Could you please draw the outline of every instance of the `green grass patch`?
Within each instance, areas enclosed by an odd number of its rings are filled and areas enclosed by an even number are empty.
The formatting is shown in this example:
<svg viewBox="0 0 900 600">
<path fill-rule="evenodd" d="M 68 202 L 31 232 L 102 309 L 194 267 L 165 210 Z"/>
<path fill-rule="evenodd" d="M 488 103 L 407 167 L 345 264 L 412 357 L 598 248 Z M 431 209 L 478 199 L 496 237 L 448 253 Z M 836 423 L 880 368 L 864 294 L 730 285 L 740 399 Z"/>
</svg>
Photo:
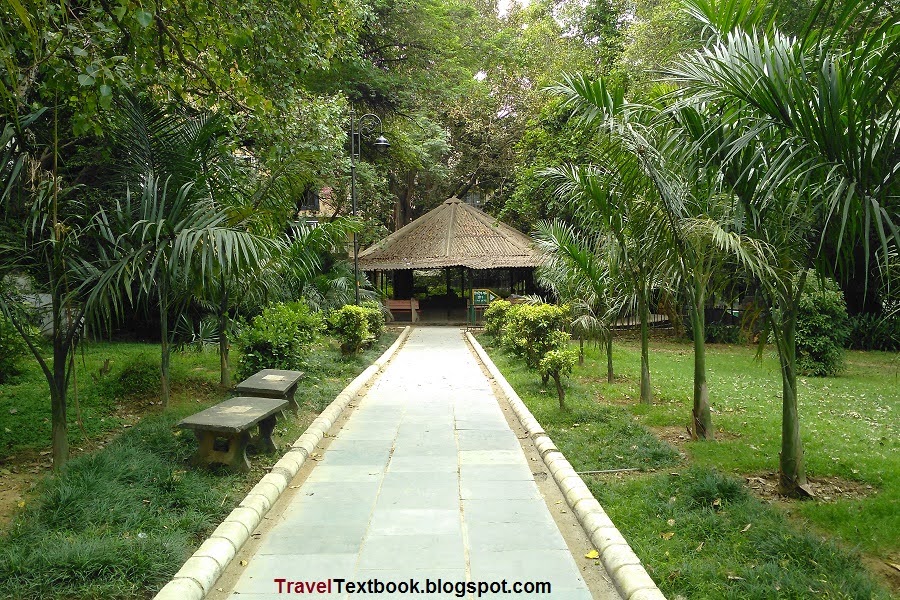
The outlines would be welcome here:
<svg viewBox="0 0 900 600">
<path fill-rule="evenodd" d="M 83 427 L 89 439 L 121 428 L 124 423 L 121 415 L 140 410 L 140 403 L 159 395 L 159 345 L 140 343 L 86 343 L 77 351 L 75 380 L 70 386 L 68 401 L 69 443 L 74 446 L 86 440 L 77 423 L 78 406 L 81 412 Z M 0 387 L 0 452 L 8 454 L 24 450 L 49 447 L 51 432 L 49 391 L 47 381 L 34 358 L 21 361 L 22 373 Z M 219 356 L 213 351 L 198 352 L 177 352 L 172 355 L 173 404 L 196 399 L 206 400 L 216 393 L 219 376 Z"/>
<path fill-rule="evenodd" d="M 794 503 L 791 508 L 814 524 L 814 528 L 786 516 L 785 512 L 750 495 L 742 479 L 725 473 L 748 474 L 776 471 L 780 439 L 780 382 L 777 360 L 771 355 L 756 363 L 752 347 L 708 346 L 707 357 L 714 421 L 720 440 L 714 443 L 684 442 L 685 459 L 651 432 L 651 427 L 668 427 L 683 433 L 691 415 L 693 360 L 690 344 L 653 340 L 650 365 L 656 404 L 650 407 L 639 405 L 639 343 L 627 340 L 614 346 L 617 382 L 606 384 L 606 358 L 599 349 L 587 348 L 585 364 L 577 367 L 566 388 L 570 412 L 559 412 L 554 390 L 540 386 L 540 376 L 492 345 L 489 337 L 480 337 L 489 354 L 575 468 L 580 471 L 624 468 L 659 469 L 663 471 L 619 477 L 586 475 L 585 480 L 631 544 L 667 597 L 699 598 L 888 598 L 888 593 L 876 585 L 860 563 L 858 549 L 888 553 L 897 551 L 900 526 L 896 482 L 900 472 L 897 438 L 896 372 L 897 354 L 849 353 L 845 375 L 836 379 L 803 378 L 800 402 L 808 469 L 810 476 L 838 476 L 873 486 L 874 495 L 849 501 Z M 843 541 L 823 539 L 823 530 Z"/>
<path fill-rule="evenodd" d="M 900 554 L 900 404 L 897 399 L 900 386 L 900 353 L 849 351 L 845 358 L 845 371 L 838 377 L 799 377 L 799 407 L 807 473 L 812 479 L 838 477 L 860 486 L 867 494 L 864 498 L 847 499 L 839 498 L 794 504 L 795 511 L 822 529 L 840 537 L 846 544 L 885 557 Z M 745 346 L 709 345 L 707 352 L 708 379 L 717 439 L 716 443 L 688 442 L 684 446 L 693 463 L 741 475 L 777 472 L 781 430 L 781 383 L 777 356 L 768 352 L 760 362 L 754 358 L 757 349 Z M 683 432 L 690 419 L 693 384 L 693 356 L 690 344 L 655 339 L 651 345 L 651 374 L 656 401 L 650 408 L 632 403 L 628 408 L 647 426 L 672 426 Z M 600 386 L 598 391 L 607 401 L 622 402 L 626 396 L 636 397 L 639 374 L 639 346 L 635 342 L 615 346 L 616 369 L 626 377 L 622 383 Z M 605 358 L 598 349 L 589 348 L 585 366 L 575 373 L 581 379 L 605 365 Z"/>
<path fill-rule="evenodd" d="M 45 478 L 0 540 L 0 597 L 18 600 L 43 599 L 117 599 L 150 598 L 162 587 L 208 534 L 230 512 L 281 453 L 252 457 L 253 471 L 245 475 L 190 467 L 189 460 L 197 447 L 193 434 L 172 427 L 182 418 L 220 400 L 226 395 L 222 389 L 206 398 L 188 393 L 191 382 L 207 385 L 218 378 L 218 359 L 214 352 L 177 354 L 172 369 L 185 394 L 164 413 L 149 415 L 110 442 L 103 450 L 73 458 L 62 473 Z M 306 415 L 300 420 L 289 418 L 279 422 L 278 432 L 284 442 L 294 442 L 309 420 L 395 340 L 396 334 L 386 334 L 366 352 L 354 357 L 342 357 L 335 343 L 325 338 L 310 351 L 309 370 L 297 394 Z M 99 382 L 94 390 L 101 397 L 83 393 L 83 410 L 98 420 L 116 402 L 132 402 L 132 396 L 117 399 L 106 396 L 115 386 Z M 103 365 L 105 353 L 129 357 L 152 351 L 154 346 L 142 344 L 104 344 L 101 353 L 90 352 L 93 365 Z M 16 405 L 35 415 L 44 415 L 50 409 L 35 391 L 33 409 L 19 395 Z M 49 428 L 45 439 L 39 426 L 20 438 L 24 447 L 49 442 Z M 14 383 L 17 389 L 28 389 L 27 380 Z"/>
<path fill-rule="evenodd" d="M 588 477 L 585 481 L 646 566 L 650 574 L 668 597 L 747 599 L 793 598 L 865 599 L 889 597 L 862 568 L 857 557 L 833 543 L 812 534 L 798 531 L 781 512 L 750 496 L 741 481 L 706 467 L 692 467 L 675 476 L 665 473 L 639 476 L 618 481 Z"/>
</svg>

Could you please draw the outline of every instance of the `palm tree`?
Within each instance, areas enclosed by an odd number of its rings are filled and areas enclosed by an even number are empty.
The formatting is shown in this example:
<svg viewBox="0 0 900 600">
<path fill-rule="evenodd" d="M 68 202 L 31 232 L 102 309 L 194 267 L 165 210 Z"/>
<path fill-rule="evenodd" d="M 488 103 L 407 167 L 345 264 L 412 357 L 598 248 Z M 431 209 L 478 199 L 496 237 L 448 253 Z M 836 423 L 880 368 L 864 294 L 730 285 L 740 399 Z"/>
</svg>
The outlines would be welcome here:
<svg viewBox="0 0 900 600">
<path fill-rule="evenodd" d="M 67 407 L 69 385 L 75 366 L 74 357 L 85 315 L 89 309 L 83 291 L 95 281 L 96 275 L 88 242 L 91 232 L 83 217 L 82 208 L 74 199 L 73 188 L 65 186 L 55 172 L 46 172 L 35 158 L 35 149 L 26 147 L 24 133 L 45 111 L 39 110 L 23 118 L 12 116 L 12 122 L 3 124 L 0 142 L 0 201 L 6 204 L 14 196 L 25 209 L 22 214 L 4 212 L 4 228 L 9 237 L 0 242 L 0 311 L 9 319 L 39 365 L 48 383 L 51 407 L 52 453 L 54 470 L 62 469 L 68 458 Z M 46 358 L 44 348 L 30 333 L 29 314 L 24 310 L 19 285 L 11 280 L 24 275 L 33 276 L 39 292 L 49 296 L 49 335 L 53 358 Z M 26 179 L 21 176 L 26 170 L 30 176 Z"/>
<path fill-rule="evenodd" d="M 103 273 L 89 298 L 99 308 L 97 315 L 108 325 L 121 311 L 125 299 L 134 300 L 135 293 L 158 301 L 161 341 L 161 398 L 164 406 L 168 405 L 170 393 L 170 337 L 169 316 L 180 312 L 189 298 L 192 287 L 221 291 L 224 300 L 218 304 L 227 312 L 228 298 L 226 282 L 255 269 L 284 242 L 248 230 L 248 221 L 244 213 L 216 198 L 212 167 L 225 153 L 218 143 L 222 133 L 222 122 L 213 115 L 190 116 L 183 111 L 167 113 L 160 108 L 133 98 L 121 105 L 127 124 L 119 133 L 120 140 L 129 150 L 124 153 L 125 173 L 129 183 L 123 200 L 112 211 L 99 210 L 96 220 L 100 236 L 99 251 Z M 130 186 L 136 183 L 139 192 L 135 193 Z"/>
<path fill-rule="evenodd" d="M 614 380 L 612 349 L 612 328 L 617 317 L 621 315 L 628 298 L 619 292 L 620 288 L 611 276 L 609 256 L 609 235 L 582 233 L 572 225 L 559 221 L 539 222 L 533 237 L 545 260 L 535 274 L 539 282 L 550 289 L 564 302 L 573 306 L 573 328 L 584 336 L 597 337 L 604 343 L 607 357 L 607 381 L 611 384 Z"/>
<path fill-rule="evenodd" d="M 578 225 L 587 232 L 608 234 L 613 243 L 609 251 L 611 277 L 627 282 L 633 293 L 641 331 L 641 369 L 640 392 L 641 402 L 651 405 L 652 401 L 649 361 L 650 302 L 653 291 L 661 288 L 670 279 L 668 247 L 660 241 L 665 232 L 660 226 L 663 217 L 651 200 L 649 190 L 639 178 L 632 175 L 637 172 L 633 158 L 626 153 L 616 152 L 607 139 L 600 142 L 601 159 L 597 162 L 602 166 L 572 166 L 547 169 L 544 174 L 556 184 L 556 193 L 562 198 L 575 203 Z"/>
<path fill-rule="evenodd" d="M 848 3 L 835 10 L 834 3 L 821 0 L 801 36 L 793 39 L 770 25 L 762 27 L 752 1 L 687 0 L 689 11 L 703 22 L 712 36 L 706 48 L 683 56 L 668 74 L 680 85 L 683 102 L 708 104 L 720 123 L 695 138 L 713 149 L 710 159 L 741 202 L 750 234 L 774 248 L 773 274 L 761 280 L 771 311 L 772 331 L 781 362 L 783 407 L 780 488 L 786 494 L 808 493 L 798 417 L 795 338 L 798 303 L 806 280 L 806 269 L 814 262 L 825 263 L 822 247 L 830 239 L 842 261 L 852 238 L 862 241 L 867 259 L 874 238 L 883 257 L 900 243 L 900 229 L 895 221 L 900 197 L 900 157 L 896 141 L 900 138 L 900 71 L 896 58 L 900 53 L 900 17 L 877 1 Z"/>
<path fill-rule="evenodd" d="M 610 138 L 605 146 L 607 162 L 622 166 L 615 172 L 618 179 L 631 181 L 630 187 L 652 191 L 661 226 L 655 242 L 663 246 L 665 256 L 670 262 L 672 275 L 687 298 L 694 339 L 694 387 L 692 417 L 692 433 L 696 439 L 714 439 L 705 362 L 705 311 L 708 301 L 728 284 L 728 277 L 723 276 L 724 267 L 730 261 L 758 272 L 766 267 L 767 246 L 742 234 L 734 195 L 723 191 L 720 176 L 707 166 L 707 148 L 693 142 L 685 127 L 703 125 L 705 117 L 700 107 L 688 105 L 671 108 L 660 102 L 645 104 L 626 102 L 623 90 L 611 86 L 602 79 L 591 80 L 583 76 L 573 76 L 554 88 L 586 123 L 597 126 Z"/>
</svg>

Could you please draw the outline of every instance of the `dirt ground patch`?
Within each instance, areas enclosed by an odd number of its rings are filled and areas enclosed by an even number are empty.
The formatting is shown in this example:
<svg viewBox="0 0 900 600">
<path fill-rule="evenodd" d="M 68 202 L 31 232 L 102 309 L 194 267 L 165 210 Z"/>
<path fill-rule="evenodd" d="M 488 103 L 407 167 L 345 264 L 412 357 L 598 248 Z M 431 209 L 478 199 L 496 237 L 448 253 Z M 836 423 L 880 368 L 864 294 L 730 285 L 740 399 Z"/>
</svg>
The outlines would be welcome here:
<svg viewBox="0 0 900 600">
<path fill-rule="evenodd" d="M 886 561 L 879 557 L 866 554 L 862 554 L 861 559 L 864 565 L 887 585 L 895 595 L 900 595 L 900 555 L 890 555 Z"/>
<path fill-rule="evenodd" d="M 657 437 L 682 451 L 685 443 L 691 441 L 691 435 L 687 423 L 683 426 L 654 426 L 650 428 Z M 741 435 L 733 432 L 720 430 L 715 432 L 716 440 L 730 440 L 739 439 Z"/>
<path fill-rule="evenodd" d="M 871 485 L 853 481 L 838 477 L 808 477 L 809 486 L 816 495 L 814 501 L 823 502 L 835 502 L 841 500 L 849 500 L 867 497 L 876 493 L 876 489 Z M 745 476 L 746 485 L 755 496 L 767 501 L 790 502 L 794 501 L 781 496 L 778 492 L 778 472 L 768 472 Z"/>
</svg>

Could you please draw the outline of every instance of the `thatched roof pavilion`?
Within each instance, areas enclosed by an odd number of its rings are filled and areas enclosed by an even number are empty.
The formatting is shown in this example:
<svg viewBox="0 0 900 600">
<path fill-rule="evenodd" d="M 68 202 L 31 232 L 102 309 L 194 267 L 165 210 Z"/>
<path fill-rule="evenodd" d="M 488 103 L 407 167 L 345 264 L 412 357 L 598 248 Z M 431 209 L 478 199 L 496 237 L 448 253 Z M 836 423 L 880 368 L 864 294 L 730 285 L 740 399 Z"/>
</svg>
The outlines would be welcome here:
<svg viewBox="0 0 900 600">
<path fill-rule="evenodd" d="M 541 260 L 529 237 L 453 196 L 439 206 L 358 254 L 360 270 L 377 271 L 465 267 L 471 269 L 526 268 L 539 266 Z"/>
</svg>

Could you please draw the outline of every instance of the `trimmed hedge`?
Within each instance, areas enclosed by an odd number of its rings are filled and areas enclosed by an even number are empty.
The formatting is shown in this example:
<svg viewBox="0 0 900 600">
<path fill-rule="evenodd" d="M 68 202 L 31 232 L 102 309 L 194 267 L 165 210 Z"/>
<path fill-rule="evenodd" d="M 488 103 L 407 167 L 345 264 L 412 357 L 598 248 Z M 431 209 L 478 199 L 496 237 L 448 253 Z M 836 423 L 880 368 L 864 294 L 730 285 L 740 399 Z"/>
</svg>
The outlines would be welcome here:
<svg viewBox="0 0 900 600">
<path fill-rule="evenodd" d="M 560 338 L 552 333 L 566 330 L 571 321 L 571 312 L 568 305 L 538 304 L 540 305 L 517 304 L 510 307 L 507 313 L 502 335 L 502 343 L 508 350 L 525 359 L 528 368 L 537 369 L 541 360 L 548 351 L 560 348 Z M 566 344 L 569 337 L 566 333 Z"/>
<path fill-rule="evenodd" d="M 243 379 L 263 369 L 275 369 L 300 370 L 305 364 L 306 351 L 320 336 L 324 328 L 324 321 L 322 315 L 312 311 L 304 301 L 288 303 L 277 303 L 269 306 L 248 325 L 241 330 L 235 341 L 241 355 L 238 367 L 238 378 Z"/>
<path fill-rule="evenodd" d="M 339 341 L 342 354 L 356 354 L 363 348 L 365 344 L 373 338 L 369 328 L 369 319 L 374 310 L 354 305 L 345 305 L 340 309 L 332 312 L 328 319 L 329 330 Z"/>
</svg>

